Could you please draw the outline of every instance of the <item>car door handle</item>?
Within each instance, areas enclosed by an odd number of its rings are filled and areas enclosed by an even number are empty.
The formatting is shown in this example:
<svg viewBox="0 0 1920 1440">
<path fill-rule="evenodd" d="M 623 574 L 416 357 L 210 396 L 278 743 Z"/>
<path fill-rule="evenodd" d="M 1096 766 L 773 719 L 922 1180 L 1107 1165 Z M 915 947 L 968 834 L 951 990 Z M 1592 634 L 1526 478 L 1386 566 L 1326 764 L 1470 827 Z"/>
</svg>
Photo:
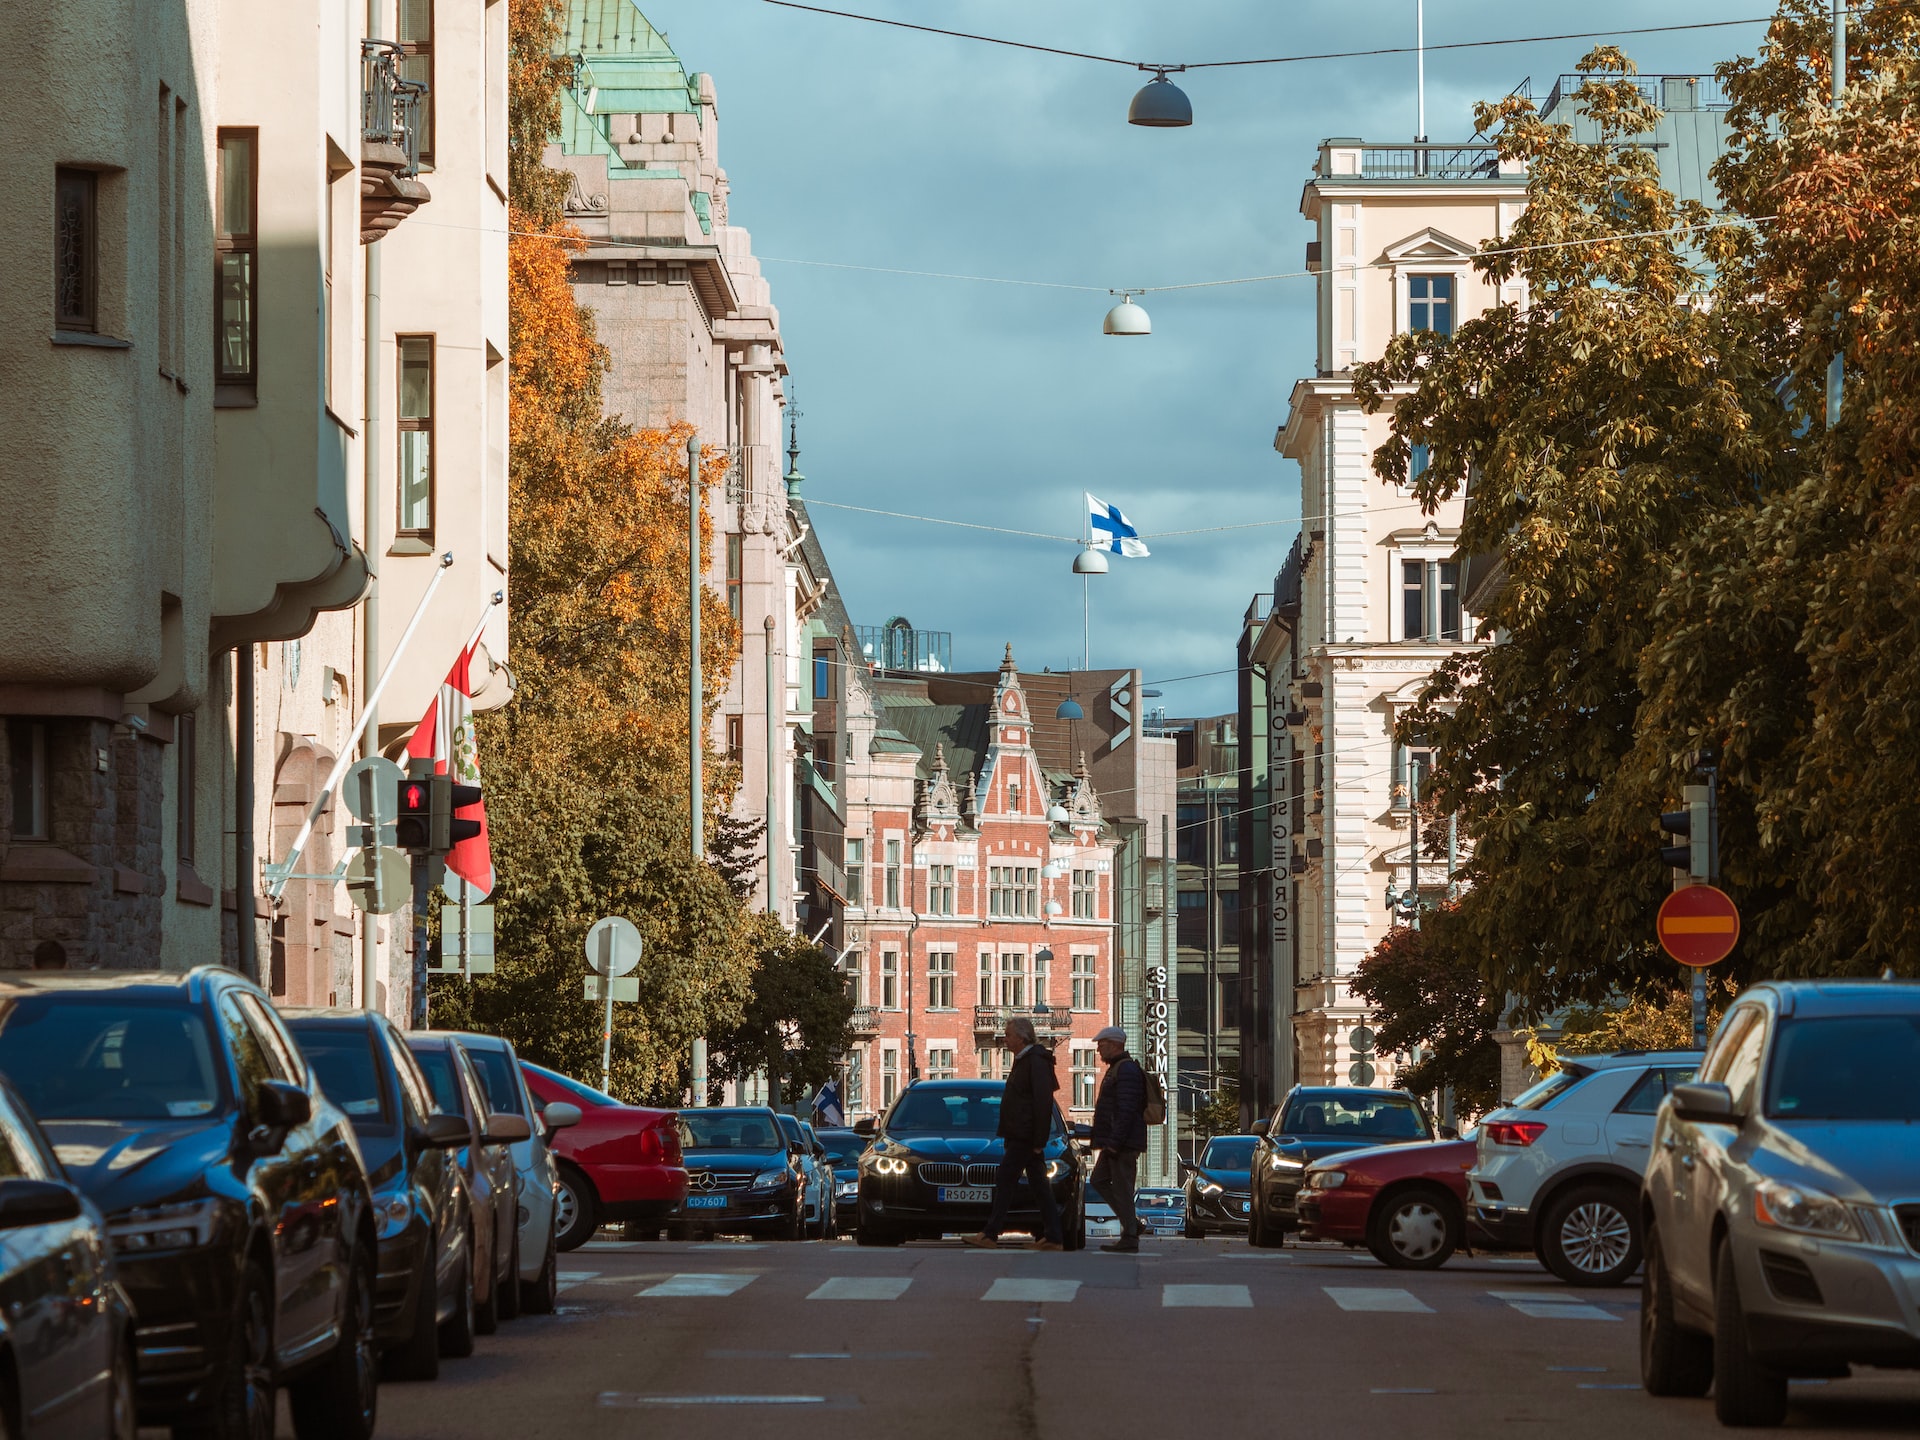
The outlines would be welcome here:
<svg viewBox="0 0 1920 1440">
<path fill-rule="evenodd" d="M 1650 1144 L 1648 1140 L 1627 1138 L 1615 1142 L 1623 1147 L 1642 1148 L 1648 1148 Z"/>
</svg>

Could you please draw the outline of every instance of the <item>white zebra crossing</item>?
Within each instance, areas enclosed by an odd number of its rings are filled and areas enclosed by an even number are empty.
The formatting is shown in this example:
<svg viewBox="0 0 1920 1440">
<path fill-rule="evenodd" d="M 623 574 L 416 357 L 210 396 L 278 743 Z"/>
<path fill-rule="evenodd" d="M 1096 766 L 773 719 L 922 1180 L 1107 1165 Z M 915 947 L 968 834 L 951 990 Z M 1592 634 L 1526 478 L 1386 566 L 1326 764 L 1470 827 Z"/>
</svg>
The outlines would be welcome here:
<svg viewBox="0 0 1920 1440">
<path fill-rule="evenodd" d="M 985 1301 L 1008 1301 L 1032 1303 L 1067 1303 L 1075 1299 L 1082 1282 L 1074 1280 L 1015 1278 L 1003 1277 L 996 1280 L 981 1298 Z"/>
<path fill-rule="evenodd" d="M 1574 1295 L 1562 1295 L 1549 1291 L 1532 1290 L 1528 1291 L 1487 1291 L 1489 1296 L 1502 1301 L 1529 1318 L 1563 1320 L 1608 1321 L 1619 1322 L 1620 1316 Z"/>
<path fill-rule="evenodd" d="M 900 1298 L 912 1283 L 909 1277 L 835 1277 L 824 1282 L 807 1296 L 808 1300 L 873 1300 L 888 1301 Z"/>
<path fill-rule="evenodd" d="M 721 1273 L 717 1274 L 678 1274 L 636 1293 L 638 1297 L 659 1298 L 723 1297 L 737 1293 L 758 1278 L 756 1274 Z"/>
<path fill-rule="evenodd" d="M 1249 1288 L 1244 1285 L 1169 1284 L 1163 1286 L 1162 1304 L 1164 1308 L 1253 1308 Z"/>
<path fill-rule="evenodd" d="M 1323 1291 L 1342 1310 L 1351 1312 L 1434 1313 L 1431 1308 L 1407 1290 L 1387 1287 L 1342 1287 L 1324 1286 Z"/>
<path fill-rule="evenodd" d="M 589 1282 L 597 1278 L 601 1272 L 595 1271 L 559 1271 L 557 1278 L 557 1291 L 564 1291 L 577 1285 Z"/>
</svg>

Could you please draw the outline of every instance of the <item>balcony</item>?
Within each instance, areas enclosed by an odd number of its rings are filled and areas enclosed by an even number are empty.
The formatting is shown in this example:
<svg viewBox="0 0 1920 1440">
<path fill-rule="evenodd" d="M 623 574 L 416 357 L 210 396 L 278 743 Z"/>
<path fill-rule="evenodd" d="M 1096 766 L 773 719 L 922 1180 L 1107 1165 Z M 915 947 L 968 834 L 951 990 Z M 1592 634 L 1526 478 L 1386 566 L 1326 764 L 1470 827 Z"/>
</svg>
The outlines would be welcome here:
<svg viewBox="0 0 1920 1440">
<path fill-rule="evenodd" d="M 378 240 L 431 198 L 430 191 L 417 177 L 423 108 L 428 86 L 423 82 L 400 78 L 399 63 L 406 56 L 402 46 L 386 41 L 364 39 L 360 238 L 363 244 Z"/>
<path fill-rule="evenodd" d="M 1064 1007 L 1032 1007 L 983 1005 L 975 1007 L 973 1028 L 976 1033 L 996 1034 L 1003 1031 L 1008 1020 L 1015 1017 L 1030 1018 L 1039 1034 L 1067 1034 L 1072 1028 L 1072 1012 Z"/>
<path fill-rule="evenodd" d="M 1434 144 L 1415 142 L 1395 145 L 1366 144 L 1360 147 L 1360 176 L 1365 179 L 1419 179 L 1464 180 L 1494 178 L 1501 172 L 1497 147 L 1491 144 Z"/>
<path fill-rule="evenodd" d="M 878 1035 L 880 1028 L 879 1011 L 876 1007 L 868 1005 L 859 1005 L 854 1007 L 850 1021 L 851 1031 L 858 1036 L 869 1036 Z"/>
</svg>

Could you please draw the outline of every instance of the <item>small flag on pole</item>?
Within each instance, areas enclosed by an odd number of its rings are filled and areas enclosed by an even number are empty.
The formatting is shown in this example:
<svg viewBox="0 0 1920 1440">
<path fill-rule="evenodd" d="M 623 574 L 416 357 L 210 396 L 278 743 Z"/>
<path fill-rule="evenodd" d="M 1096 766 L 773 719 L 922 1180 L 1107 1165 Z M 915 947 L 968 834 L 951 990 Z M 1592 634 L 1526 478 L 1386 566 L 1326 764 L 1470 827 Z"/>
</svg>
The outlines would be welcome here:
<svg viewBox="0 0 1920 1440">
<path fill-rule="evenodd" d="M 1127 558 L 1147 558 L 1150 554 L 1148 547 L 1140 538 L 1136 527 L 1128 520 L 1120 509 L 1086 493 L 1093 544 L 1098 547 Z"/>
<path fill-rule="evenodd" d="M 829 1079 L 820 1089 L 812 1102 L 812 1110 L 820 1124 L 831 1127 L 839 1127 L 845 1125 L 845 1116 L 837 1083 Z"/>
<path fill-rule="evenodd" d="M 450 774 L 459 783 L 480 786 L 481 780 L 469 701 L 475 689 L 470 672 L 478 644 L 478 635 L 459 655 L 419 723 L 406 749 L 410 758 L 431 760 L 435 773 Z M 456 818 L 478 820 L 482 827 L 479 835 L 456 844 L 446 858 L 447 869 L 474 887 L 478 899 L 491 892 L 495 881 L 483 801 L 456 811 Z"/>
</svg>

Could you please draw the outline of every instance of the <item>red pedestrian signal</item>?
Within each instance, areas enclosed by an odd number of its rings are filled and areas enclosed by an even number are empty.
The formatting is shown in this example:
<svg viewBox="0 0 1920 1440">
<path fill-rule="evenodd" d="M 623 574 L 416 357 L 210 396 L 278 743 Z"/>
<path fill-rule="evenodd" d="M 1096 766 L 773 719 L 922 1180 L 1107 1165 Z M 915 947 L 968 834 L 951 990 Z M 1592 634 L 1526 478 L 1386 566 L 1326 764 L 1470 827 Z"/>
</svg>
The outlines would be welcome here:
<svg viewBox="0 0 1920 1440">
<path fill-rule="evenodd" d="M 399 848 L 412 852 L 428 852 L 431 847 L 431 785 L 423 780 L 403 780 L 399 787 L 395 829 L 396 843 Z"/>
</svg>

